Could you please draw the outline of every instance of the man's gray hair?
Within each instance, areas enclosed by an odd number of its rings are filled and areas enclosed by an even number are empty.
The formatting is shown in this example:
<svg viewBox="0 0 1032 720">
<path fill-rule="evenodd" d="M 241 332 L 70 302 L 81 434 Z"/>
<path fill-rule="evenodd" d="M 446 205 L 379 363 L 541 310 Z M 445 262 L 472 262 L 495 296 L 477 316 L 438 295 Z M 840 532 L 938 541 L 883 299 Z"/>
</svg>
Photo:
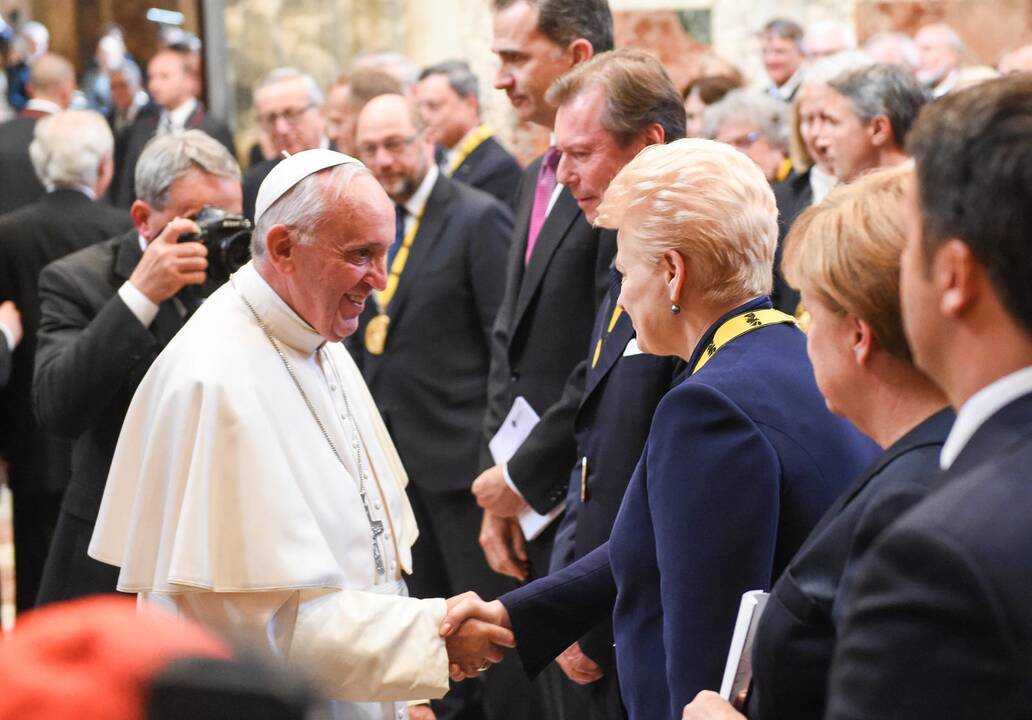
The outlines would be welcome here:
<svg viewBox="0 0 1032 720">
<path fill-rule="evenodd" d="M 900 148 L 904 147 L 906 137 L 921 108 L 928 102 L 928 93 L 910 70 L 901 66 L 887 63 L 876 63 L 867 67 L 838 76 L 827 83 L 831 88 L 850 101 L 854 111 L 861 122 L 867 123 L 878 116 L 885 116 L 890 122 L 895 144 Z"/>
<path fill-rule="evenodd" d="M 112 158 L 114 140 L 106 121 L 99 113 L 89 110 L 60 112 L 38 120 L 34 130 L 34 138 L 29 147 L 29 153 L 36 175 L 45 187 L 91 187 L 96 182 L 102 160 Z"/>
<path fill-rule="evenodd" d="M 137 64 L 127 58 L 123 58 L 121 62 L 109 70 L 108 75 L 120 74 L 133 87 L 139 89 L 142 85 L 142 74 L 141 70 Z"/>
<path fill-rule="evenodd" d="M 740 88 L 730 92 L 719 101 L 707 107 L 704 113 L 704 136 L 711 139 L 715 138 L 722 126 L 727 122 L 738 119 L 755 123 L 772 145 L 788 150 L 789 144 L 789 106 L 774 99 L 764 92 L 753 88 Z"/>
<path fill-rule="evenodd" d="M 268 232 L 275 225 L 285 225 L 294 229 L 300 244 L 311 243 L 327 209 L 345 201 L 347 190 L 356 175 L 369 172 L 364 165 L 358 162 L 349 162 L 308 175 L 280 197 L 258 218 L 252 235 L 251 254 L 257 263 L 263 262 L 266 254 Z"/>
<path fill-rule="evenodd" d="M 170 189 L 174 182 L 191 171 L 198 171 L 239 181 L 241 177 L 240 166 L 224 146 L 202 131 L 192 129 L 159 136 L 150 141 L 145 147 L 136 166 L 134 178 L 137 197 L 155 209 L 162 209 L 166 206 Z"/>
<path fill-rule="evenodd" d="M 441 75 L 445 76 L 452 90 L 461 98 L 473 97 L 479 101 L 479 82 L 477 77 L 472 71 L 468 63 L 462 60 L 448 60 L 430 66 L 424 69 L 419 76 L 420 81 L 432 75 Z"/>
<path fill-rule="evenodd" d="M 875 64 L 875 60 L 862 51 L 855 50 L 843 52 L 817 60 L 808 66 L 801 83 L 801 87 L 826 85 L 834 79 L 847 73 L 865 68 Z"/>
<path fill-rule="evenodd" d="M 253 94 L 255 98 L 261 90 L 269 86 L 282 82 L 292 80 L 302 80 L 310 101 L 314 106 L 321 106 L 324 101 L 324 95 L 317 81 L 311 75 L 293 67 L 280 67 L 269 72 L 262 78 L 256 86 Z"/>
</svg>

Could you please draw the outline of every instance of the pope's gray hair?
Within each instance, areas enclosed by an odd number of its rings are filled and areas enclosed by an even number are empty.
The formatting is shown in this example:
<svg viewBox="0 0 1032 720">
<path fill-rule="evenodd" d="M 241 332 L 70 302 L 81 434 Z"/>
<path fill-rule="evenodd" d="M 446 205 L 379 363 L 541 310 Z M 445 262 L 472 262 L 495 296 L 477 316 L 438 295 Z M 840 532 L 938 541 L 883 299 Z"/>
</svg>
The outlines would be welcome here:
<svg viewBox="0 0 1032 720">
<path fill-rule="evenodd" d="M 112 157 L 114 141 L 109 125 L 100 114 L 91 110 L 63 111 L 39 120 L 34 129 L 34 138 L 29 147 L 29 154 L 36 175 L 44 186 L 63 187 L 91 187 L 97 180 L 100 166 L 105 159 Z"/>
<path fill-rule="evenodd" d="M 361 172 L 369 173 L 364 165 L 356 161 L 342 164 L 308 175 L 277 199 L 257 220 L 251 239 L 251 253 L 257 264 L 264 262 L 267 246 L 267 234 L 274 225 L 286 225 L 294 230 L 300 244 L 311 243 L 327 209 L 343 201 L 353 178 Z"/>
<path fill-rule="evenodd" d="M 198 170 L 209 174 L 240 181 L 241 173 L 237 162 L 223 145 L 202 131 L 191 129 L 159 136 L 150 141 L 143 150 L 135 169 L 135 186 L 137 197 L 155 209 L 162 209 L 166 206 L 171 187 L 174 182 L 191 171 Z"/>
</svg>

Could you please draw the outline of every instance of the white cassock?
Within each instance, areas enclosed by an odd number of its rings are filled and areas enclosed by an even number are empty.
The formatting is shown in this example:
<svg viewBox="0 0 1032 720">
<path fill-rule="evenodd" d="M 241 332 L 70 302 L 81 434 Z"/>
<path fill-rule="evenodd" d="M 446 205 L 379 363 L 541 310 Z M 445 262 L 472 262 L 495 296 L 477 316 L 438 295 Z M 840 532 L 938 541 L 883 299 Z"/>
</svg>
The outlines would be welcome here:
<svg viewBox="0 0 1032 720">
<path fill-rule="evenodd" d="M 407 717 L 404 701 L 442 696 L 448 689 L 448 658 L 437 629 L 445 614 L 445 600 L 408 598 L 401 571 L 411 572 L 411 546 L 418 532 L 405 492 L 407 476 L 359 372 L 342 344 L 328 343 L 281 300 L 250 263 L 210 297 L 155 361 L 136 392 L 121 432 L 89 552 L 95 559 L 121 567 L 118 589 L 259 645 L 314 672 L 333 702 L 332 717 L 359 720 Z M 271 333 L 312 405 L 310 410 L 281 358 L 241 297 L 246 298 Z M 384 573 L 377 573 L 371 520 L 384 523 L 376 542 Z M 366 469 L 367 517 L 359 491 L 358 462 Z M 313 409 L 337 451 L 314 419 Z"/>
</svg>

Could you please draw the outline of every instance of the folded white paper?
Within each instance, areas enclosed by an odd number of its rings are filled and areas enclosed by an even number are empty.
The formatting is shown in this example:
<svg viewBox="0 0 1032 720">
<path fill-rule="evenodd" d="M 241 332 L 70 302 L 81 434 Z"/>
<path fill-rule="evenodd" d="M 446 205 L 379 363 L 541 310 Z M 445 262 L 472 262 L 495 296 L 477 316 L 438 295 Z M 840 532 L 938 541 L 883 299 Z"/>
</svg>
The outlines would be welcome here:
<svg viewBox="0 0 1032 720">
<path fill-rule="evenodd" d="M 513 405 L 496 434 L 489 442 L 489 449 L 496 464 L 504 464 L 511 458 L 526 439 L 540 418 L 525 398 L 521 396 L 515 399 Z M 541 515 L 529 507 L 520 513 L 518 520 L 526 540 L 534 540 L 565 508 L 564 500 L 545 515 Z"/>
<path fill-rule="evenodd" d="M 760 590 L 753 590 L 743 594 L 730 646 L 720 691 L 720 696 L 733 703 L 736 697 L 748 688 L 752 678 L 751 653 L 755 631 L 766 604 L 769 594 Z"/>
</svg>

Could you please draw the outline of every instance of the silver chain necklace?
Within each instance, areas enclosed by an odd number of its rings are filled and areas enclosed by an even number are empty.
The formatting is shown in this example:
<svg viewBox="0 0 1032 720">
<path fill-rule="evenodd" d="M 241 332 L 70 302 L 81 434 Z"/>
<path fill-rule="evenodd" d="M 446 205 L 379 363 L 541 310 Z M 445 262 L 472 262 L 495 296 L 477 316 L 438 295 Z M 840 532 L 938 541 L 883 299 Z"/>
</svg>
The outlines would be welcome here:
<svg viewBox="0 0 1032 720">
<path fill-rule="evenodd" d="M 346 392 L 331 358 L 327 354 L 327 359 L 340 386 L 348 422 L 352 433 L 352 445 L 359 477 L 358 490 L 372 535 L 372 551 L 377 574 L 381 576 L 387 574 L 378 539 L 384 532 L 384 525 L 382 521 L 374 519 L 371 512 L 365 487 L 365 483 L 368 478 L 362 461 L 361 444 L 358 430 Z M 265 323 L 252 305 L 231 279 L 232 286 L 251 313 L 281 360 L 285 368 L 332 452 L 346 472 L 347 467 L 307 394 L 303 389 L 291 365 Z"/>
</svg>

